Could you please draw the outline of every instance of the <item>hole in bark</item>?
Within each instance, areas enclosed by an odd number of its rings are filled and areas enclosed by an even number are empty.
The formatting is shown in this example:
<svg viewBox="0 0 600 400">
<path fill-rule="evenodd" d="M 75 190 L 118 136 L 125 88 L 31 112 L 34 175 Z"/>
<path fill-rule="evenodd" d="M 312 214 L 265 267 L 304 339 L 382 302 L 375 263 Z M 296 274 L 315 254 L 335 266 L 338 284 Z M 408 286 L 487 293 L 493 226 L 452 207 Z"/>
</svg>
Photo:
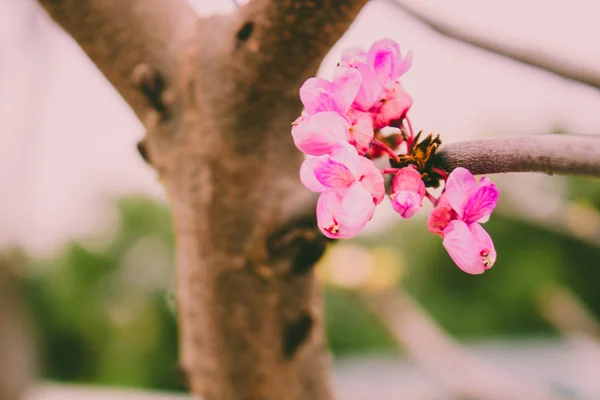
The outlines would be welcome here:
<svg viewBox="0 0 600 400">
<path fill-rule="evenodd" d="M 138 152 L 142 158 L 146 163 L 150 164 L 150 160 L 148 152 L 144 141 L 142 140 L 138 142 L 136 147 Z"/>
<path fill-rule="evenodd" d="M 310 271 L 323 255 L 327 247 L 328 239 L 324 237 L 318 237 L 302 246 L 300 248 L 294 258 L 291 265 L 291 274 L 301 275 Z"/>
<path fill-rule="evenodd" d="M 238 31 L 236 36 L 238 40 L 244 42 L 248 40 L 251 36 L 253 32 L 254 26 L 253 22 L 247 22 Z"/>
<path fill-rule="evenodd" d="M 295 220 L 289 221 L 287 225 L 271 234 L 268 240 L 267 245 L 270 253 L 273 258 L 278 259 L 285 258 L 290 260 L 290 269 L 288 270 L 291 275 L 301 275 L 310 272 L 312 268 L 321 257 L 326 249 L 327 244 L 332 241 L 320 233 L 317 227 L 314 215 Z"/>
<path fill-rule="evenodd" d="M 297 320 L 287 325 L 285 328 L 283 340 L 283 352 L 286 359 L 292 359 L 300 347 L 307 339 L 309 335 L 314 322 L 311 316 L 307 313 L 303 313 Z"/>
<path fill-rule="evenodd" d="M 161 115 L 161 119 L 166 119 L 170 116 L 168 107 L 164 100 L 163 95 L 167 87 L 166 82 L 163 75 L 146 64 L 139 64 L 134 69 L 132 76 L 133 83 L 140 89 L 147 99 L 151 107 L 155 109 Z"/>
</svg>

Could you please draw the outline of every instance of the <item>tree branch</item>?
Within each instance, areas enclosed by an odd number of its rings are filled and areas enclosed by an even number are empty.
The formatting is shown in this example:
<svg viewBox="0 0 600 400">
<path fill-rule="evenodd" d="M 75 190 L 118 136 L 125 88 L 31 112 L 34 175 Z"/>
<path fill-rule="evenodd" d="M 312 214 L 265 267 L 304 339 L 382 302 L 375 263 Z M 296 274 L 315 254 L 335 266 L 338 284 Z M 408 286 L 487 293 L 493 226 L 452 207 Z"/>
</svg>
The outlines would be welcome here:
<svg viewBox="0 0 600 400">
<path fill-rule="evenodd" d="M 447 144 L 441 146 L 438 153 L 440 165 L 448 171 L 460 166 L 468 169 L 474 174 L 487 174 L 517 172 L 541 172 L 549 174 L 582 175 L 600 177 L 600 137 L 589 135 L 554 134 L 517 137 L 502 137 Z"/>
<path fill-rule="evenodd" d="M 560 77 L 600 89 L 600 74 L 598 70 L 579 63 L 572 63 L 564 58 L 559 58 L 552 53 L 548 53 L 538 49 L 521 46 L 517 43 L 505 43 L 489 38 L 478 36 L 477 34 L 453 25 L 443 22 L 441 18 L 437 18 L 406 4 L 401 0 L 387 0 L 392 4 L 441 35 L 452 39 L 530 66 L 541 69 Z"/>
<path fill-rule="evenodd" d="M 295 92 L 305 79 L 315 74 L 323 58 L 347 29 L 368 0 L 351 0 L 342 2 L 334 0 L 319 1 L 315 0 L 253 0 L 240 10 L 239 24 L 242 28 L 248 24 L 253 24 L 255 46 L 246 47 L 240 56 L 255 74 L 254 84 L 268 84 L 265 90 L 272 91 L 291 90 Z M 283 83 L 289 85 L 290 89 L 282 88 Z"/>
<path fill-rule="evenodd" d="M 176 64 L 172 61 L 189 35 L 197 19 L 195 12 L 184 0 L 104 0 L 100 1 L 88 0 L 38 0 L 39 4 L 45 9 L 55 22 L 71 35 L 88 56 L 114 86 L 139 117 L 145 119 L 148 109 L 156 109 L 156 98 L 161 96 L 161 88 L 166 82 L 174 79 L 177 72 Z M 137 66 L 141 67 L 134 73 Z"/>
<path fill-rule="evenodd" d="M 559 400 L 559 396 L 554 394 L 551 388 L 536 380 L 528 379 L 501 369 L 481 359 L 458 344 L 441 329 L 419 306 L 409 295 L 394 288 L 378 292 L 357 292 L 358 296 L 373 313 L 378 316 L 396 340 L 408 354 L 412 358 L 420 365 L 434 374 L 459 398 L 465 398 L 485 400 L 500 400 L 519 397 L 540 400 Z"/>
</svg>

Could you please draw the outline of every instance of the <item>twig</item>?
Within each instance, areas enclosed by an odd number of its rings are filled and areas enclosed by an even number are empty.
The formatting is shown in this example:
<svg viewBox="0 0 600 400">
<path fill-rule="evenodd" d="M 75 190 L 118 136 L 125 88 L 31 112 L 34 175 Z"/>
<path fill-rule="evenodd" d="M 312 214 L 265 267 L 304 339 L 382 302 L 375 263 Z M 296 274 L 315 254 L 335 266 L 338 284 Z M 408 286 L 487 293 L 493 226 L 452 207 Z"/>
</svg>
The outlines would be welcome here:
<svg viewBox="0 0 600 400">
<path fill-rule="evenodd" d="M 438 153 L 441 165 L 445 170 L 450 171 L 459 166 L 467 168 L 474 174 L 487 174 L 517 172 L 541 172 L 549 174 L 582 175 L 600 177 L 600 137 L 588 135 L 555 134 L 514 137 L 502 137 L 447 144 L 442 145 Z"/>
<path fill-rule="evenodd" d="M 600 89 L 600 73 L 599 69 L 588 68 L 580 63 L 570 62 L 568 58 L 559 58 L 554 55 L 559 53 L 547 53 L 535 48 L 520 47 L 517 42 L 505 43 L 489 38 L 484 37 L 477 34 L 461 28 L 460 24 L 456 26 L 443 22 L 442 18 L 432 16 L 425 12 L 408 5 L 403 0 L 386 0 L 407 14 L 416 19 L 436 32 L 446 37 L 519 62 L 537 68 L 541 69 L 563 78 L 585 84 Z"/>
</svg>

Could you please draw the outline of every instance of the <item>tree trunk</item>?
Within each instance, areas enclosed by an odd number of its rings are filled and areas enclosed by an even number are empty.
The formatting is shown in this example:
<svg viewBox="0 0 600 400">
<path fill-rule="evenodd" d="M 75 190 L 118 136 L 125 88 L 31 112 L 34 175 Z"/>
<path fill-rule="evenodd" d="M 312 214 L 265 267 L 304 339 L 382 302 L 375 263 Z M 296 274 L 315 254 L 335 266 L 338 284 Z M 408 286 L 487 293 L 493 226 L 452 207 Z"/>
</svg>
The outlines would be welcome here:
<svg viewBox="0 0 600 400">
<path fill-rule="evenodd" d="M 207 400 L 326 400 L 332 398 L 328 377 L 329 355 L 324 337 L 321 295 L 312 267 L 324 251 L 327 240 L 318 233 L 314 219 L 314 201 L 301 186 L 297 175 L 303 155 L 295 149 L 290 134 L 291 124 L 302 111 L 297 90 L 304 80 L 315 74 L 323 57 L 349 26 L 367 0 L 334 1 L 253 0 L 233 15 L 198 19 L 184 0 L 37 0 L 76 41 L 132 107 L 147 129 L 146 138 L 138 148 L 157 172 L 166 189 L 174 218 L 176 235 L 177 299 L 180 328 L 180 359 L 193 393 Z"/>
</svg>

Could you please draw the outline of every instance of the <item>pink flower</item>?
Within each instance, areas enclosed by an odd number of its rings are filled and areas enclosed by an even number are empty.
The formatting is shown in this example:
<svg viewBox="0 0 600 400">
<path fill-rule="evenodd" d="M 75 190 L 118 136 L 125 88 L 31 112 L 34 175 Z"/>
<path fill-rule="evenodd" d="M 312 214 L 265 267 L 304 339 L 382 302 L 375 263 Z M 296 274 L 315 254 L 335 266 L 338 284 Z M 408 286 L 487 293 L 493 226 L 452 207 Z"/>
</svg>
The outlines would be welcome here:
<svg viewBox="0 0 600 400">
<path fill-rule="evenodd" d="M 350 122 L 350 126 L 347 132 L 347 141 L 354 146 L 360 155 L 364 155 L 369 150 L 371 142 L 373 141 L 374 135 L 373 117 L 368 113 L 351 109 L 350 109 L 346 115 L 347 120 Z"/>
<path fill-rule="evenodd" d="M 335 111 L 343 115 L 347 112 L 354 100 L 357 94 L 361 84 L 361 76 L 355 68 L 337 67 L 334 74 L 333 82 L 317 77 L 309 78 L 301 87 L 299 91 L 300 97 L 306 111 L 309 116 L 325 111 Z"/>
<path fill-rule="evenodd" d="M 422 202 L 425 195 L 426 189 L 420 174 L 412 165 L 401 169 L 394 177 L 392 184 L 392 190 L 390 196 L 394 210 L 400 214 L 404 218 L 410 218 L 415 215 L 422 205 Z"/>
<path fill-rule="evenodd" d="M 349 126 L 348 121 L 342 116 L 336 112 L 322 112 L 308 117 L 305 115 L 300 116 L 293 124 L 292 131 L 293 140 L 297 148 L 308 155 L 318 156 L 330 153 L 334 145 L 347 141 L 347 133 Z"/>
<path fill-rule="evenodd" d="M 358 182 L 354 184 L 342 195 L 336 192 L 326 192 L 321 194 L 317 203 L 317 223 L 319 228 L 325 236 L 334 239 L 348 239 L 357 235 L 371 218 L 375 208 L 371 194 Z"/>
<path fill-rule="evenodd" d="M 428 220 L 428 226 L 430 231 L 442 236 L 444 246 L 455 263 L 464 271 L 471 274 L 480 274 L 492 267 L 496 259 L 496 252 L 491 238 L 480 224 L 488 221 L 491 214 L 497 203 L 499 192 L 497 188 L 489 179 L 484 177 L 478 183 L 472 174 L 464 168 L 456 168 L 448 177 L 444 191 Z"/>
<path fill-rule="evenodd" d="M 371 194 L 372 202 L 376 205 L 382 202 L 385 194 L 384 177 L 371 160 L 358 155 L 355 148 L 346 143 L 339 143 L 332 148 L 331 155 L 323 155 L 319 157 L 313 157 L 305 160 L 300 169 L 300 179 L 306 187 L 315 192 L 328 192 L 335 191 L 343 195 L 347 189 L 357 182 Z"/>
<path fill-rule="evenodd" d="M 401 84 L 398 82 L 391 85 L 390 88 L 385 91 L 385 95 L 381 100 L 379 105 L 372 114 L 373 118 L 373 129 L 379 129 L 388 126 L 403 120 L 411 107 L 413 102 L 412 98 L 403 88 Z"/>
<path fill-rule="evenodd" d="M 382 175 L 373 162 L 359 155 L 355 148 L 346 143 L 340 143 L 332 148 L 331 154 L 307 159 L 302 165 L 300 172 L 300 177 L 305 186 L 314 191 L 322 193 L 317 206 L 317 218 L 318 226 L 325 235 L 331 238 L 349 238 L 355 236 L 364 226 L 372 216 L 376 205 L 382 202 L 385 193 L 384 180 Z"/>
<path fill-rule="evenodd" d="M 300 96 L 306 111 L 306 119 L 310 120 L 314 115 L 324 112 L 336 112 L 344 116 L 348 123 L 346 134 L 346 140 L 355 147 L 361 155 L 366 153 L 374 136 L 373 121 L 371 114 L 355 110 L 350 108 L 356 96 L 361 84 L 361 76 L 355 68 L 337 67 L 334 76 L 333 82 L 317 77 L 308 79 L 300 89 Z"/>
<path fill-rule="evenodd" d="M 356 47 L 350 48 L 343 53 L 341 65 L 356 68 L 360 73 L 362 81 L 352 107 L 362 111 L 372 111 L 379 109 L 379 102 L 384 98 L 388 97 L 386 93 L 391 87 L 410 67 L 412 63 L 412 52 L 408 52 L 404 58 L 402 57 L 399 45 L 391 39 L 383 39 L 374 42 L 368 52 Z"/>
</svg>

